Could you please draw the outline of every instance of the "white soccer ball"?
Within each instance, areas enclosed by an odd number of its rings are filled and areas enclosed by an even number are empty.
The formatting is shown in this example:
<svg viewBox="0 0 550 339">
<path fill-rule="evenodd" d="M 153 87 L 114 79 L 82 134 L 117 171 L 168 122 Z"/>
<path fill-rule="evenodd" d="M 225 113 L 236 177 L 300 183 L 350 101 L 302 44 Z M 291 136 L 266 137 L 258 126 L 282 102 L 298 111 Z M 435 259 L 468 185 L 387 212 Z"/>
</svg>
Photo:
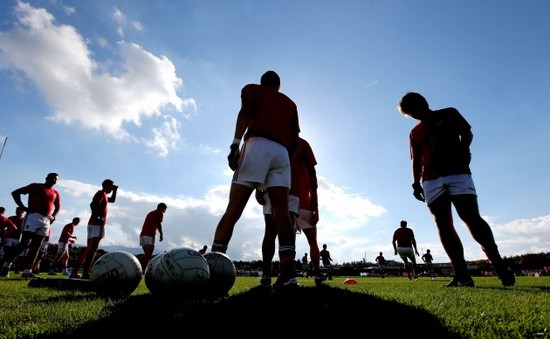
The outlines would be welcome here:
<svg viewBox="0 0 550 339">
<path fill-rule="evenodd" d="M 128 252 L 122 251 L 113 251 L 105 254 L 95 261 L 90 276 L 90 283 L 96 293 L 106 296 L 115 296 L 125 297 L 130 295 L 139 285 L 142 278 L 142 270 L 141 265 L 136 256 Z"/>
<path fill-rule="evenodd" d="M 204 256 L 209 266 L 210 272 L 210 278 L 206 290 L 207 295 L 215 297 L 221 297 L 226 296 L 233 286 L 236 279 L 236 268 L 233 262 L 226 254 L 219 252 L 211 252 L 204 254 Z"/>
<path fill-rule="evenodd" d="M 160 258 L 163 254 L 158 254 L 153 257 L 147 264 L 144 271 L 144 281 L 146 286 L 151 293 L 157 293 L 159 289 L 158 282 L 157 282 L 154 274 L 153 273 L 153 268 L 155 264 Z"/>
<path fill-rule="evenodd" d="M 161 293 L 173 296 L 177 295 L 187 297 L 196 297 L 201 294 L 209 280 L 210 273 L 208 264 L 203 256 L 197 251 L 193 249 L 184 247 L 170 250 L 160 256 L 153 267 L 153 274 L 156 284 L 155 288 Z"/>
</svg>

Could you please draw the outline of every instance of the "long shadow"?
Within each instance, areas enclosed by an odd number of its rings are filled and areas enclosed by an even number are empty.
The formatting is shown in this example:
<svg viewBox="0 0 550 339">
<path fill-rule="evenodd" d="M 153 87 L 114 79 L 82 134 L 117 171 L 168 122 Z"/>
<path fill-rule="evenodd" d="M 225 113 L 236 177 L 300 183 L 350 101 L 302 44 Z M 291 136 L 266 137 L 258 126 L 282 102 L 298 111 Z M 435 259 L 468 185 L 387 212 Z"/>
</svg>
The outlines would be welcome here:
<svg viewBox="0 0 550 339">
<path fill-rule="evenodd" d="M 55 333 L 41 338 L 92 338 L 96 339 L 152 336 L 152 338 L 185 338 L 192 335 L 208 338 L 219 335 L 236 335 L 240 337 L 258 337 L 280 335 L 287 337 L 318 335 L 326 336 L 355 334 L 363 336 L 386 337 L 407 337 L 421 329 L 423 338 L 462 338 L 443 326 L 437 318 L 425 311 L 365 294 L 327 286 L 319 287 L 301 287 L 291 290 L 274 293 L 258 287 L 237 295 L 216 301 L 187 301 L 147 294 L 128 298 L 117 307 L 109 318 L 83 325 L 71 333 Z"/>
</svg>

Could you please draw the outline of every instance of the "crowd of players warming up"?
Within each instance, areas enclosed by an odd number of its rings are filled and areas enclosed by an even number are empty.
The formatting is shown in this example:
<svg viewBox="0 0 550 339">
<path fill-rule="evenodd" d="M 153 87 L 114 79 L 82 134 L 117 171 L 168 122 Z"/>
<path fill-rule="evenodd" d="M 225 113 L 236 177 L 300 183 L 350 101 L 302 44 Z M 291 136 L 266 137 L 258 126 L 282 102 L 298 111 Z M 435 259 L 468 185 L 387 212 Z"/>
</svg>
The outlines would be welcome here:
<svg viewBox="0 0 550 339">
<path fill-rule="evenodd" d="M 309 143 L 301 137 L 297 106 L 289 97 L 279 91 L 281 82 L 277 72 L 267 71 L 261 76 L 260 84 L 246 84 L 241 91 L 241 107 L 238 113 L 227 163 L 234 172 L 227 207 L 215 229 L 211 251 L 226 253 L 235 227 L 253 193 L 258 203 L 263 206 L 265 230 L 261 246 L 264 266 L 260 284 L 276 291 L 299 286 L 296 277 L 296 235 L 303 232 L 309 244 L 310 262 L 305 255 L 301 262 L 310 264 L 316 285 L 332 277 L 332 259 L 325 243 L 320 251 L 317 241 L 317 225 L 319 218 L 316 165 L 317 161 Z M 409 134 L 412 165 L 412 187 L 414 198 L 426 204 L 433 216 L 442 245 L 450 260 L 455 276 L 445 287 L 474 287 L 474 282 L 467 269 L 462 243 L 453 225 L 452 206 L 490 261 L 498 278 L 503 286 L 514 286 L 515 275 L 501 257 L 490 226 L 480 215 L 475 187 L 470 169 L 472 133 L 470 125 L 457 109 L 450 107 L 432 111 L 423 95 L 413 92 L 409 92 L 402 96 L 397 106 L 399 113 L 419 121 Z M 23 278 L 40 278 L 36 273 L 42 255 L 51 235 L 51 228 L 61 207 L 59 192 L 54 187 L 60 176 L 56 173 L 48 173 L 44 183 L 33 183 L 14 190 L 11 195 L 17 206 L 16 215 L 5 218 L 3 207 L 0 221 L 3 250 L 0 275 L 7 278 L 14 262 L 19 259 Z M 88 279 L 101 241 L 105 236 L 109 203 L 115 203 L 118 188 L 111 179 L 105 179 L 100 190 L 95 193 L 90 204 L 91 212 L 87 225 L 87 245 L 80 253 L 70 271 L 68 267 L 68 245 L 75 241 L 74 229 L 80 222 L 79 218 L 64 226 L 58 241 L 58 251 L 49 273 L 55 275 L 58 268 L 71 278 Z M 416 256 L 420 256 L 413 232 L 403 220 L 393 235 L 394 254 L 401 257 L 410 280 L 417 279 Z M 162 221 L 167 205 L 159 202 L 156 209 L 147 214 L 140 235 L 140 244 L 144 253 L 140 260 L 143 268 L 153 256 L 156 234 L 160 235 L 159 241 L 163 241 Z M 433 279 L 432 256 L 429 250 L 421 256 Z M 272 264 L 276 249 L 276 239 L 278 243 L 279 266 L 273 269 Z M 381 251 L 376 260 L 381 269 L 386 265 Z M 28 195 L 27 205 L 22 202 L 22 195 Z M 326 272 L 321 275 L 321 262 Z"/>
</svg>

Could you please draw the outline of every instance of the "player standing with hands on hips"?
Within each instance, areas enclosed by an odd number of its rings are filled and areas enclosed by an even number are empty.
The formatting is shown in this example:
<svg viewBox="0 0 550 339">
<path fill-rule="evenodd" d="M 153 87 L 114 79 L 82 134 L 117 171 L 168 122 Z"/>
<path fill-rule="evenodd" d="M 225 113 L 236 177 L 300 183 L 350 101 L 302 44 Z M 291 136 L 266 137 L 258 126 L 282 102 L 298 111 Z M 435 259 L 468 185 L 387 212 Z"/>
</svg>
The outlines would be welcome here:
<svg viewBox="0 0 550 339">
<path fill-rule="evenodd" d="M 476 191 L 470 168 L 471 155 L 470 148 L 473 137 L 470 125 L 457 109 L 452 107 L 436 110 L 431 110 L 427 101 L 420 93 L 408 92 L 400 100 L 397 107 L 400 112 L 419 121 L 409 134 L 410 151 L 412 160 L 413 192 L 415 198 L 426 203 L 435 220 L 443 247 L 450 259 L 455 275 L 452 281 L 444 286 L 451 287 L 473 287 L 474 283 L 467 269 L 462 243 L 454 227 L 451 206 L 454 206 L 458 215 L 468 228 L 475 241 L 479 243 L 486 256 L 491 262 L 503 286 L 511 286 L 515 285 L 515 275 L 505 263 L 500 254 L 491 229 L 487 222 L 480 216 Z"/>
<path fill-rule="evenodd" d="M 24 259 L 23 265 L 24 269 L 20 277 L 28 279 L 41 278 L 32 272 L 34 265 L 43 242 L 50 232 L 51 224 L 55 221 L 57 213 L 60 211 L 61 206 L 59 192 L 52 187 L 57 183 L 59 177 L 57 173 L 49 173 L 46 178 L 44 183 L 33 183 L 15 190 L 11 194 L 16 204 L 26 212 L 26 216 L 23 223 L 22 233 L 20 242 L 16 245 L 10 255 L 5 257 L 0 276 L 7 277 L 9 276 L 10 267 L 16 256 L 28 248 L 28 252 Z M 28 201 L 26 208 L 21 199 L 21 195 L 28 195 Z"/>
<path fill-rule="evenodd" d="M 250 83 L 241 89 L 241 108 L 238 114 L 233 140 L 228 157 L 229 166 L 234 172 L 230 190 L 228 205 L 216 228 L 211 249 L 214 252 L 226 253 L 235 225 L 240 218 L 254 190 L 259 187 L 266 187 L 272 207 L 272 216 L 279 241 L 279 255 L 280 261 L 278 278 L 273 287 L 274 289 L 297 285 L 295 278 L 295 234 L 289 213 L 289 191 L 291 184 L 290 160 L 297 146 L 300 131 L 297 106 L 290 98 L 280 92 L 280 78 L 275 71 L 266 71 L 261 78 L 260 85 Z M 241 139 L 244 139 L 244 143 L 240 149 Z"/>
</svg>

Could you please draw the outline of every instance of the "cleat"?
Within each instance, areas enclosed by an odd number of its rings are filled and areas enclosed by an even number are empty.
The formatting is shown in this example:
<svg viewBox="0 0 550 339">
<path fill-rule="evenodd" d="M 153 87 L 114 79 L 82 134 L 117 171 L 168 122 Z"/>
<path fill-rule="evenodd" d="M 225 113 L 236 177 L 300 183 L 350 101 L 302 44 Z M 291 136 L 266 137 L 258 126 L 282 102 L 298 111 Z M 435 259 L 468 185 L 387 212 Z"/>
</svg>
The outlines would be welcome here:
<svg viewBox="0 0 550 339">
<path fill-rule="evenodd" d="M 21 278 L 26 279 L 43 279 L 43 278 L 31 272 L 27 272 L 29 273 L 23 273 L 21 274 Z"/>
<path fill-rule="evenodd" d="M 81 275 L 79 274 L 71 274 L 70 276 L 69 274 L 69 279 L 81 279 Z"/>
<path fill-rule="evenodd" d="M 269 287 L 271 284 L 271 277 L 266 275 L 264 275 L 260 280 L 260 285 L 265 287 Z"/>
<path fill-rule="evenodd" d="M 286 290 L 294 289 L 298 287 L 299 285 L 295 278 L 292 278 L 287 281 L 283 283 L 279 280 L 276 281 L 273 285 L 273 290 L 274 292 Z"/>
<path fill-rule="evenodd" d="M 322 282 L 325 280 L 323 276 L 319 275 L 316 275 L 314 278 L 315 285 L 318 286 L 322 285 Z"/>
<path fill-rule="evenodd" d="M 56 272 L 52 270 L 51 269 L 48 273 L 48 275 L 56 275 Z"/>
<path fill-rule="evenodd" d="M 471 277 L 466 278 L 466 279 L 461 281 L 456 277 L 454 277 L 448 284 L 441 286 L 444 287 L 475 287 L 474 281 L 473 281 Z"/>
<path fill-rule="evenodd" d="M 71 274 L 66 270 L 64 270 L 62 274 L 65 276 L 69 276 Z"/>
<path fill-rule="evenodd" d="M 507 267 L 504 272 L 500 272 L 500 274 L 497 274 L 500 281 L 502 285 L 507 287 L 509 286 L 513 286 L 515 283 L 515 276 L 512 270 L 508 267 Z"/>
</svg>

